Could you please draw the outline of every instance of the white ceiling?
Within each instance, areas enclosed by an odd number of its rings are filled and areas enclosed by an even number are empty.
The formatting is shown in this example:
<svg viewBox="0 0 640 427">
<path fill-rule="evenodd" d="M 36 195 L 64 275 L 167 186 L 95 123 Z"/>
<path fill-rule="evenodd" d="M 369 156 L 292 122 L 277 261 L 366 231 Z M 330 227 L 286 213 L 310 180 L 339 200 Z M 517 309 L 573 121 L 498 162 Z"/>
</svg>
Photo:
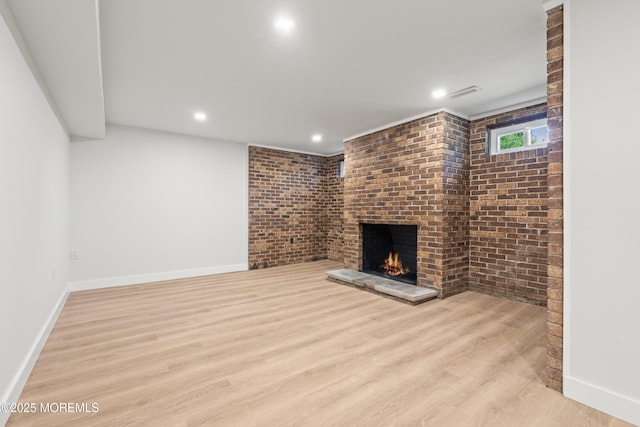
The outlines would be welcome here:
<svg viewBox="0 0 640 427">
<path fill-rule="evenodd" d="M 239 142 L 327 154 L 341 151 L 345 137 L 411 116 L 443 107 L 471 116 L 546 96 L 545 15 L 541 0 L 277 0 L 102 0 L 11 0 L 6 0 L 31 54 L 72 136 L 100 138 L 104 133 L 105 113 L 107 122 Z M 434 100 L 429 93 L 440 86 L 451 92 L 476 84 L 484 90 L 455 100 Z M 273 21 L 283 12 L 297 22 L 292 34 L 281 34 L 274 30 Z M 204 110 L 209 116 L 204 124 L 193 121 L 193 111 Z M 323 133 L 323 143 L 310 142 L 313 133 Z"/>
<path fill-rule="evenodd" d="M 47 1 L 29 0 L 7 0 L 10 9 L 21 36 L 36 67 L 36 71 L 42 79 L 66 128 L 74 135 L 93 138 L 103 138 L 105 134 L 105 115 L 100 58 L 100 37 L 97 22 L 98 7 L 97 2 L 82 0 Z"/>
</svg>

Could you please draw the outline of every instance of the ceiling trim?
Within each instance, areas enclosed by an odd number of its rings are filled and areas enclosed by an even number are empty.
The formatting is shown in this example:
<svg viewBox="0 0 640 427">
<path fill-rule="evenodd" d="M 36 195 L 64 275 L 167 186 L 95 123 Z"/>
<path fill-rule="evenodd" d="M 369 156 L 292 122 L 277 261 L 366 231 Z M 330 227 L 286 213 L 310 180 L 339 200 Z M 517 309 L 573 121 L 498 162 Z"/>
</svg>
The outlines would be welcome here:
<svg viewBox="0 0 640 427">
<path fill-rule="evenodd" d="M 413 116 L 409 117 L 393 122 L 368 130 L 364 131 L 352 136 L 343 139 L 343 142 L 345 142 L 368 135 L 377 132 L 388 129 L 392 127 L 406 123 L 426 117 L 442 112 L 445 112 L 459 117 L 467 120 L 471 119 L 467 115 L 445 108 L 441 108 L 429 111 Z"/>
<path fill-rule="evenodd" d="M 315 152 L 300 150 L 275 146 L 249 143 L 248 146 L 250 146 L 269 149 L 294 153 L 310 155 L 322 157 L 330 157 L 341 153 L 344 151 L 340 151 L 336 153 L 330 154 L 326 154 Z"/>
<path fill-rule="evenodd" d="M 503 113 L 548 102 L 545 96 L 520 103 L 511 105 L 470 116 L 457 112 L 447 108 L 442 108 L 426 112 L 371 129 L 357 134 L 344 139 L 343 142 L 345 142 L 387 129 L 392 127 L 436 114 L 440 112 L 446 112 L 448 113 L 470 121 L 481 119 L 494 115 Z"/>
<path fill-rule="evenodd" d="M 331 157 L 339 155 L 344 154 L 344 149 L 341 150 L 333 153 L 332 153 L 324 155 L 326 157 Z"/>
<path fill-rule="evenodd" d="M 543 3 L 543 7 L 545 11 L 548 11 L 558 6 L 562 5 L 567 1 L 565 0 L 548 0 Z"/>
<path fill-rule="evenodd" d="M 536 105 L 548 102 L 546 97 L 541 97 L 524 102 L 503 107 L 498 109 L 492 110 L 474 115 L 468 119 L 472 121 L 485 118 L 494 115 L 512 111 L 523 108 L 529 107 L 535 105 Z"/>
<path fill-rule="evenodd" d="M 45 98 L 68 140 L 70 140 L 70 132 L 54 99 L 43 79 L 37 67 L 29 49 L 10 9 L 5 0 L 0 0 L 0 13 L 25 61 Z"/>
</svg>

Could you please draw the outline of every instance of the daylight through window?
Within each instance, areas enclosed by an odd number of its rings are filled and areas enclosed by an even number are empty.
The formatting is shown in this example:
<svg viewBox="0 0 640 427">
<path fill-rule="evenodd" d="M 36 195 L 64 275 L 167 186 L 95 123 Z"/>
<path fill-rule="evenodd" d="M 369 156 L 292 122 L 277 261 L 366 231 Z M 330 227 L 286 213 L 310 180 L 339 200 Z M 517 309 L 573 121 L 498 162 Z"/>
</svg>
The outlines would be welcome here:
<svg viewBox="0 0 640 427">
<path fill-rule="evenodd" d="M 549 140 L 546 118 L 534 120 L 506 126 L 502 127 L 488 129 L 491 154 L 496 154 L 527 150 L 545 147 Z"/>
</svg>

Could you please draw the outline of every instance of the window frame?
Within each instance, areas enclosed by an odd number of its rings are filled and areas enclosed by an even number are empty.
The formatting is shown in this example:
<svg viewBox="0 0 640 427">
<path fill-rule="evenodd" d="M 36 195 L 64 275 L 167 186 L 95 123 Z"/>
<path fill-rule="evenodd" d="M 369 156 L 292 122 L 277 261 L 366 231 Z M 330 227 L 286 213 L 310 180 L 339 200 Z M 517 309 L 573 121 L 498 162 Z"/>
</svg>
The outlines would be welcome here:
<svg viewBox="0 0 640 427">
<path fill-rule="evenodd" d="M 531 130 L 547 125 L 547 117 L 546 113 L 543 113 L 499 124 L 488 126 L 486 134 L 487 140 L 487 155 L 494 155 L 505 154 L 531 150 L 547 147 L 548 142 L 542 143 L 531 144 L 530 140 Z M 516 133 L 524 132 L 524 146 L 501 150 L 499 146 L 500 137 Z"/>
</svg>

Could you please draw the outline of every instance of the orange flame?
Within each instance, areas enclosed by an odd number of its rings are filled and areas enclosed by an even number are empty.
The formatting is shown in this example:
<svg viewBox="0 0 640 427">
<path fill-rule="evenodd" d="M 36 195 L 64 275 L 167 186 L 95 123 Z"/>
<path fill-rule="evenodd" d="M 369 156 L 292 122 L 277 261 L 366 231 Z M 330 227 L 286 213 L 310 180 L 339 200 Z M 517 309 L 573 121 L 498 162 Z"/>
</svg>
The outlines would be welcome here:
<svg viewBox="0 0 640 427">
<path fill-rule="evenodd" d="M 409 269 L 403 266 L 398 253 L 390 251 L 387 258 L 385 260 L 380 266 L 386 273 L 392 276 L 396 276 L 406 274 L 407 274 L 411 271 Z"/>
</svg>

